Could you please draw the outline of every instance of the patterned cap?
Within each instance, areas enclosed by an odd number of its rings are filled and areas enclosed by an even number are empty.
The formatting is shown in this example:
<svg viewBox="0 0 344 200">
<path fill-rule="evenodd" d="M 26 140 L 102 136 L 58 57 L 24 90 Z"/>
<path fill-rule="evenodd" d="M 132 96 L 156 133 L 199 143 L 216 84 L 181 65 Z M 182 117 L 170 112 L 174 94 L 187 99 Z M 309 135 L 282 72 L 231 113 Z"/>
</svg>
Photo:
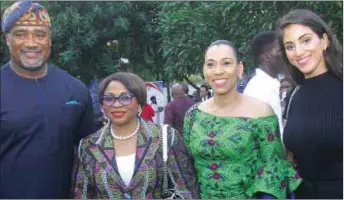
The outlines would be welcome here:
<svg viewBox="0 0 344 200">
<path fill-rule="evenodd" d="M 33 3 L 30 1 L 17 1 L 8 8 L 5 11 L 2 18 L 2 31 L 5 33 L 9 32 L 11 28 L 15 25 L 22 26 L 29 25 L 33 25 L 48 26 L 50 29 L 51 25 L 50 18 L 45 8 L 41 5 L 37 3 Z"/>
</svg>

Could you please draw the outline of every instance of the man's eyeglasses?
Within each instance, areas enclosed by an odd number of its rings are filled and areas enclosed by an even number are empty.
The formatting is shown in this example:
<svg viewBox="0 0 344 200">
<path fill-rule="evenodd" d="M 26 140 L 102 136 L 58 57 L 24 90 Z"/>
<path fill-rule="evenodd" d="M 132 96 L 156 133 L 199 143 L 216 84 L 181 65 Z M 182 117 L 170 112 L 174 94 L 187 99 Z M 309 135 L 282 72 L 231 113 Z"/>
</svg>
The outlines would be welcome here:
<svg viewBox="0 0 344 200">
<path fill-rule="evenodd" d="M 121 95 L 117 97 L 112 95 L 105 95 L 101 97 L 100 96 L 100 101 L 102 105 L 109 107 L 111 107 L 118 101 L 120 105 L 125 106 L 129 106 L 127 105 L 131 104 L 132 100 L 134 96 L 133 94 L 129 93 L 124 93 L 126 94 L 121 94 Z"/>
</svg>

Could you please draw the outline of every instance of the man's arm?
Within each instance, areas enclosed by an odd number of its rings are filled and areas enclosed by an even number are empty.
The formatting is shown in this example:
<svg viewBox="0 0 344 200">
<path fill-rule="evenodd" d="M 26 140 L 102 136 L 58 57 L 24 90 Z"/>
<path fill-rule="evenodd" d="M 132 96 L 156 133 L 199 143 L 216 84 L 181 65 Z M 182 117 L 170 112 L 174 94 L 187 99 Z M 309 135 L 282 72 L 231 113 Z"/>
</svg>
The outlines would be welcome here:
<svg viewBox="0 0 344 200">
<path fill-rule="evenodd" d="M 83 111 L 80 116 L 80 120 L 76 131 L 75 140 L 75 144 L 77 145 L 81 139 L 95 132 L 95 125 L 93 111 L 92 100 L 89 92 L 86 88 L 86 91 L 85 91 L 87 95 L 85 95 L 86 97 L 85 101 L 83 103 Z"/>
</svg>

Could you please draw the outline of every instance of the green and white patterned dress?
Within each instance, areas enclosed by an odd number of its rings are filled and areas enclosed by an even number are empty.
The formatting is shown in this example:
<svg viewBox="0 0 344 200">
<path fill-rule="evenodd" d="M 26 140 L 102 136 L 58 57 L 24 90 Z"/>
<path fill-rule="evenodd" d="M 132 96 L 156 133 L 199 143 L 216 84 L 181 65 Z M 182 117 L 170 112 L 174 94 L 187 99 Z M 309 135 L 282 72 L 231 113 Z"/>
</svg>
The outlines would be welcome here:
<svg viewBox="0 0 344 200">
<path fill-rule="evenodd" d="M 231 198 L 239 198 L 243 199 L 252 198 L 256 198 L 256 193 L 260 192 L 267 193 L 276 197 L 285 199 L 287 196 L 287 192 L 294 191 L 301 182 L 300 176 L 293 168 L 290 162 L 284 159 L 284 155 L 278 128 L 278 120 L 276 116 L 271 116 L 256 118 L 234 117 L 219 117 L 200 110 L 197 103 L 186 113 L 183 130 L 185 145 L 194 158 L 194 163 L 201 192 L 201 199 L 207 199 L 214 198 L 218 199 Z"/>
</svg>

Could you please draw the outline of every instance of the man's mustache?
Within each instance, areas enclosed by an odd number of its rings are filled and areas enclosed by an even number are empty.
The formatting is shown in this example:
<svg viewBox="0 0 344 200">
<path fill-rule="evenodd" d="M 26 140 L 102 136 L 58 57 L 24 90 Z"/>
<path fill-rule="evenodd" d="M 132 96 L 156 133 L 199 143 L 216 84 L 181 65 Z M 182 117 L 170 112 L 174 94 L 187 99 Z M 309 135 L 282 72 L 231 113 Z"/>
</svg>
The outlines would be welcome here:
<svg viewBox="0 0 344 200">
<path fill-rule="evenodd" d="M 37 53 L 41 52 L 41 49 L 39 48 L 25 48 L 21 49 L 22 52 L 29 53 Z"/>
</svg>

